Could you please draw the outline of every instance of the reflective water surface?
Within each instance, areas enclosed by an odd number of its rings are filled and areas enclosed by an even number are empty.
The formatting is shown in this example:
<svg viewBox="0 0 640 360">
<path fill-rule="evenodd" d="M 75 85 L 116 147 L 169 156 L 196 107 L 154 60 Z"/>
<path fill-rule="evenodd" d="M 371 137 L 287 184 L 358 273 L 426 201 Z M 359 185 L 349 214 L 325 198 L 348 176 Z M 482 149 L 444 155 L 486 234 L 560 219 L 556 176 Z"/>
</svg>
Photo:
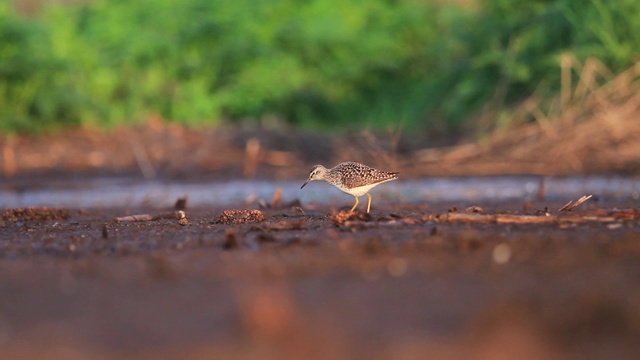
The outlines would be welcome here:
<svg viewBox="0 0 640 360">
<path fill-rule="evenodd" d="M 240 206 L 249 201 L 260 199 L 270 200 L 277 188 L 282 188 L 282 202 L 299 199 L 304 203 L 330 204 L 344 202 L 347 195 L 323 182 L 312 182 L 301 191 L 300 187 L 304 180 L 294 181 L 240 180 L 198 183 L 120 178 L 108 178 L 46 183 L 42 181 L 35 186 L 26 185 L 21 187 L 4 185 L 0 188 L 0 206 L 4 208 L 38 206 L 84 208 L 149 206 L 154 207 L 170 207 L 180 197 L 188 196 L 190 206 Z M 522 176 L 498 176 L 494 177 L 475 177 L 433 178 L 400 180 L 383 184 L 370 192 L 379 202 L 409 202 L 413 203 L 464 200 L 477 201 L 519 199 L 535 199 L 543 187 L 545 199 L 552 200 L 572 199 L 589 193 L 604 200 L 639 199 L 640 195 L 640 179 L 631 177 L 607 176 L 554 177 Z"/>
</svg>

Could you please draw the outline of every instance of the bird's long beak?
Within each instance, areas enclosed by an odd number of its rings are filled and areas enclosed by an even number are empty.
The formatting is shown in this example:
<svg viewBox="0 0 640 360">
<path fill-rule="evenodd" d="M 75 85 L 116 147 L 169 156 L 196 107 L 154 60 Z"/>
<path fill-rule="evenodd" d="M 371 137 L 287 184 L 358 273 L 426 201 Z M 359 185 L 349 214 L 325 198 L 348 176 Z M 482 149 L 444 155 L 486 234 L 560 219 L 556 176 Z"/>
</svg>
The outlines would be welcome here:
<svg viewBox="0 0 640 360">
<path fill-rule="evenodd" d="M 300 189 L 304 188 L 311 180 L 312 179 L 308 179 L 301 187 Z"/>
</svg>

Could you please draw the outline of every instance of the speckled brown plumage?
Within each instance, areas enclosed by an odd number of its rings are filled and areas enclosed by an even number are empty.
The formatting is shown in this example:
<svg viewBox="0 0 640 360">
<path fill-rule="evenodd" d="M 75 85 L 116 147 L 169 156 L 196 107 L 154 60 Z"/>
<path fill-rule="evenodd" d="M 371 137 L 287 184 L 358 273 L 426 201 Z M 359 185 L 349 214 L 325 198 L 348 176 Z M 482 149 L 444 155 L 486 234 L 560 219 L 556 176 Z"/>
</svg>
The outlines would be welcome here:
<svg viewBox="0 0 640 360">
<path fill-rule="evenodd" d="M 350 189 L 362 186 L 380 183 L 386 181 L 393 180 L 398 178 L 398 172 L 389 172 L 381 171 L 359 163 L 353 162 L 344 162 L 328 170 L 327 175 L 325 175 L 326 181 L 334 185 L 345 187 L 346 189 Z"/>
<path fill-rule="evenodd" d="M 342 191 L 352 195 L 356 198 L 356 202 L 352 210 L 353 212 L 359 203 L 358 197 L 366 194 L 369 199 L 367 210 L 369 213 L 371 202 L 371 196 L 368 191 L 379 184 L 388 181 L 398 179 L 398 172 L 389 172 L 381 171 L 359 163 L 353 162 L 345 162 L 328 169 L 321 165 L 317 165 L 313 167 L 306 182 L 300 187 L 302 188 L 312 181 L 317 180 L 323 180 L 335 186 Z"/>
</svg>

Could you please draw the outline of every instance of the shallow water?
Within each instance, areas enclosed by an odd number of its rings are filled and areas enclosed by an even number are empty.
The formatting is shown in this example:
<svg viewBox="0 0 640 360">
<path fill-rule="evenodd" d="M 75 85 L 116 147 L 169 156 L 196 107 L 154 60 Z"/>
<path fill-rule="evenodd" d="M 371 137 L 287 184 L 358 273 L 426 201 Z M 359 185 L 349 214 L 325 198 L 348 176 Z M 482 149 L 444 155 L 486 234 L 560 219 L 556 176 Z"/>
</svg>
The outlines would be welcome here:
<svg viewBox="0 0 640 360">
<path fill-rule="evenodd" d="M 313 182 L 301 191 L 300 187 L 304 180 L 292 181 L 235 180 L 198 183 L 153 180 L 149 181 L 129 178 L 99 178 L 63 182 L 56 182 L 18 187 L 5 184 L 0 189 L 0 206 L 5 208 L 39 206 L 82 208 L 121 207 L 171 207 L 179 197 L 188 196 L 190 206 L 238 206 L 261 199 L 269 201 L 278 187 L 283 190 L 282 202 L 299 199 L 305 204 L 333 204 L 350 203 L 349 196 L 323 182 Z M 558 177 L 518 176 L 497 176 L 493 177 L 467 177 L 400 180 L 383 184 L 370 192 L 377 202 L 392 203 L 396 202 L 425 203 L 439 201 L 500 201 L 513 199 L 534 200 L 543 185 L 545 200 L 571 200 L 586 194 L 592 194 L 603 200 L 638 200 L 640 196 L 640 179 L 636 178 L 614 176 Z"/>
</svg>

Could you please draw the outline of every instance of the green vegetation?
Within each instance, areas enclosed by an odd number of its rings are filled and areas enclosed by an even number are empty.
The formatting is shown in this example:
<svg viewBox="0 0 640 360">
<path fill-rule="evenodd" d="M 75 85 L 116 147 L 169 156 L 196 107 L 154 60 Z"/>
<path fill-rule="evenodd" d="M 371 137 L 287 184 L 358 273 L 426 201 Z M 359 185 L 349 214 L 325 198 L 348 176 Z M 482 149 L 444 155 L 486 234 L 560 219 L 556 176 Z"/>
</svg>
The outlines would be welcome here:
<svg viewBox="0 0 640 360">
<path fill-rule="evenodd" d="M 478 7 L 416 0 L 277 0 L 266 2 L 243 0 L 228 2 L 210 0 L 102 0 L 44 7 L 37 16 L 22 16 L 6 3 L 0 4 L 0 132 L 38 132 L 74 124 L 94 124 L 102 127 L 139 121 L 151 114 L 190 124 L 215 124 L 221 121 L 249 121 L 267 116 L 278 116 L 291 123 L 314 128 L 352 126 L 360 124 L 377 127 L 401 123 L 409 126 L 443 124 L 447 128 L 458 128 L 487 108 L 497 109 L 495 114 L 508 114 L 510 107 L 529 96 L 543 83 L 548 97 L 559 92 L 560 54 L 571 51 L 580 61 L 593 56 L 617 73 L 637 62 L 640 42 L 640 2 L 633 0 L 538 1 L 494 0 L 479 2 Z M 488 126 L 495 125 L 501 116 L 495 115 Z"/>
</svg>

